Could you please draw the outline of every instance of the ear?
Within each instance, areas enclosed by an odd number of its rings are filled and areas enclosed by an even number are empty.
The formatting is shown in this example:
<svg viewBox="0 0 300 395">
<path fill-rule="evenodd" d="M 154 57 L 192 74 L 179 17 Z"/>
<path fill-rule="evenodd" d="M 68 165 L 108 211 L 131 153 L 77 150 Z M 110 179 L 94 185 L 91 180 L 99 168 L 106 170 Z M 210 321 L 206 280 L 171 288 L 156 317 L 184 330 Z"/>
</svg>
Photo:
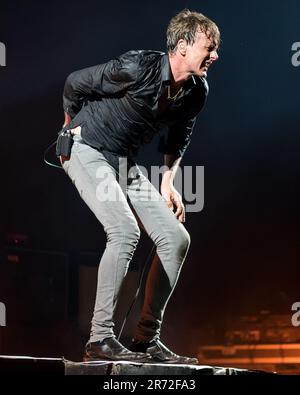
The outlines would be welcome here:
<svg viewBox="0 0 300 395">
<path fill-rule="evenodd" d="M 177 44 L 177 46 L 179 53 L 183 56 L 185 56 L 186 52 L 186 49 L 187 45 L 185 40 L 181 39 L 180 39 Z"/>
</svg>

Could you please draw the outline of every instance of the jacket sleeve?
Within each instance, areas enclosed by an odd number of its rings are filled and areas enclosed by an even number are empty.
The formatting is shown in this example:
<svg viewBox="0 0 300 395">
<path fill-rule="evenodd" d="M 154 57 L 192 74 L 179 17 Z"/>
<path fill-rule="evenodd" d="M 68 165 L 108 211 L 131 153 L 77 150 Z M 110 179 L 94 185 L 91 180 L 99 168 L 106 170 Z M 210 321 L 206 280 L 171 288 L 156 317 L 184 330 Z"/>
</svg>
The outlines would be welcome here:
<svg viewBox="0 0 300 395">
<path fill-rule="evenodd" d="M 67 77 L 64 87 L 63 96 L 63 107 L 65 112 L 69 114 L 72 118 L 80 111 L 85 101 L 96 95 L 104 96 L 117 94 L 125 91 L 131 87 L 137 80 L 138 67 L 137 54 L 129 52 L 104 64 L 98 65 L 73 72 Z"/>
<path fill-rule="evenodd" d="M 182 157 L 190 144 L 192 135 L 198 115 L 201 111 L 205 105 L 209 89 L 206 79 L 199 78 L 197 81 L 197 86 L 193 94 L 187 99 L 185 115 L 179 120 L 173 124 L 169 126 L 168 131 L 166 142 L 164 145 L 162 152 L 166 154 L 171 154 L 177 157 Z"/>
<path fill-rule="evenodd" d="M 166 143 L 163 149 L 163 154 L 171 154 L 177 157 L 182 157 L 190 143 L 192 134 L 195 124 L 197 117 L 196 117 L 183 121 L 179 122 L 169 127 L 168 132 Z"/>
</svg>

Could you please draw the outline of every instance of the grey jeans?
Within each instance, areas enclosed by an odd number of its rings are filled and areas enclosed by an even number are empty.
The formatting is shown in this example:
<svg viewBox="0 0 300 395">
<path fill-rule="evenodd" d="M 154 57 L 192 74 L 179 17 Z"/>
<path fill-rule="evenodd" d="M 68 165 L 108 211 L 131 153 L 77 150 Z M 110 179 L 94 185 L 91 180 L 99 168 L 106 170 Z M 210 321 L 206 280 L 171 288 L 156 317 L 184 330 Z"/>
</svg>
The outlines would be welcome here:
<svg viewBox="0 0 300 395">
<path fill-rule="evenodd" d="M 147 178 L 141 172 L 137 165 L 135 169 L 140 177 L 126 183 L 126 192 L 120 185 L 116 172 L 101 152 L 85 144 L 79 135 L 75 135 L 70 159 L 64 162 L 63 167 L 77 189 L 81 197 L 92 211 L 103 227 L 107 237 L 107 244 L 99 265 L 97 289 L 95 304 L 91 328 L 90 342 L 100 341 L 108 337 L 114 336 L 114 326 L 113 317 L 120 288 L 139 240 L 140 234 L 139 221 L 156 246 L 156 253 L 146 281 L 145 296 L 141 316 L 135 333 L 134 338 L 141 341 L 148 341 L 159 337 L 161 325 L 165 308 L 175 286 L 190 244 L 190 237 L 183 224 L 179 222 L 162 197 Z"/>
</svg>

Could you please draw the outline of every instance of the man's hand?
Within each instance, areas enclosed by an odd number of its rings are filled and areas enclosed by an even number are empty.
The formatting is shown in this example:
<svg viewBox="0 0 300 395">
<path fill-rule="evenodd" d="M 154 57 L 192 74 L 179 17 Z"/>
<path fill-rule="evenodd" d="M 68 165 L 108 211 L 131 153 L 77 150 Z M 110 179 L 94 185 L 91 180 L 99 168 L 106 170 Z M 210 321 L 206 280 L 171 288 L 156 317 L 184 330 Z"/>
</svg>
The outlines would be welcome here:
<svg viewBox="0 0 300 395">
<path fill-rule="evenodd" d="M 175 213 L 176 218 L 182 223 L 185 222 L 185 211 L 181 196 L 175 188 L 173 184 L 176 172 L 178 168 L 182 158 L 171 154 L 165 154 L 164 158 L 165 160 L 166 169 L 163 174 L 161 186 L 161 192 L 162 196 L 165 200 L 168 207 L 174 212 L 174 205 L 176 210 Z"/>
<path fill-rule="evenodd" d="M 71 118 L 69 114 L 65 112 L 64 113 L 64 119 L 65 117 L 63 127 L 67 126 L 71 121 Z"/>
<path fill-rule="evenodd" d="M 162 184 L 161 187 L 161 194 L 162 196 L 165 200 L 168 207 L 173 211 L 174 211 L 174 205 L 176 210 L 175 213 L 176 218 L 182 223 L 186 222 L 185 221 L 185 209 L 183 204 L 181 195 L 179 193 L 174 187 L 172 184 Z"/>
<path fill-rule="evenodd" d="M 59 156 L 59 159 L 62 166 L 66 160 L 67 162 L 70 158 L 71 157 L 61 156 L 63 155 Z"/>
</svg>

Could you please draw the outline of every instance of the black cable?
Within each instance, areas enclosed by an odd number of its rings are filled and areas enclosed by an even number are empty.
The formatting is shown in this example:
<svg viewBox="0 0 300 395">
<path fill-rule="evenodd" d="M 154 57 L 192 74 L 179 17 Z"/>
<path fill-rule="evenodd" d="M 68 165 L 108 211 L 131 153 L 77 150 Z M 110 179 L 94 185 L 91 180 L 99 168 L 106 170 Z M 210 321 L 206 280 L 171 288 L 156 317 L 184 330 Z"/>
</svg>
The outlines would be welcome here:
<svg viewBox="0 0 300 395">
<path fill-rule="evenodd" d="M 43 157 L 45 163 L 50 166 L 53 167 L 60 169 L 64 170 L 63 169 L 62 166 L 59 166 L 52 163 L 48 161 L 47 162 L 46 156 L 52 147 L 56 145 L 57 140 L 56 139 L 53 143 L 48 146 L 44 152 L 44 156 Z"/>
<path fill-rule="evenodd" d="M 122 333 L 128 318 L 135 303 L 139 294 L 143 279 L 146 269 L 148 266 L 149 262 L 151 262 L 153 253 L 155 251 L 156 247 L 155 243 L 146 259 L 143 269 L 141 272 L 138 284 L 138 287 L 135 295 L 130 306 L 124 319 L 120 330 L 117 338 L 119 341 L 122 334 Z"/>
</svg>

